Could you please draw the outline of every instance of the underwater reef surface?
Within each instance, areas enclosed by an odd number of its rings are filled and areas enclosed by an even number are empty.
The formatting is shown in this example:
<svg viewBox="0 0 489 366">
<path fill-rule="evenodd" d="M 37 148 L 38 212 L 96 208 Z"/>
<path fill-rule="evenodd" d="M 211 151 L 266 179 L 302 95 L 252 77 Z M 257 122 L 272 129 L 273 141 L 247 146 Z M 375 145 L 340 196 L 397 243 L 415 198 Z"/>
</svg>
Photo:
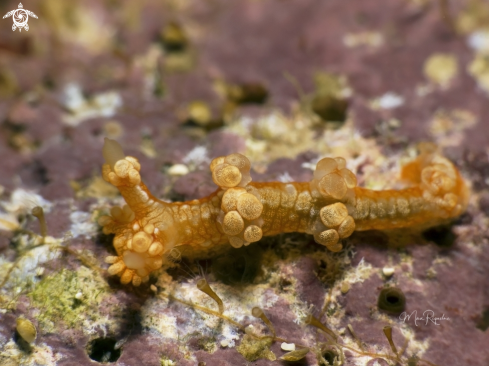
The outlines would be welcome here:
<svg viewBox="0 0 489 366">
<path fill-rule="evenodd" d="M 0 30 L 0 365 L 189 365 L 210 366 L 294 364 L 301 365 L 431 365 L 489 365 L 489 71 L 489 5 L 482 0 L 457 1 L 263 0 L 69 1 L 45 0 L 23 4 L 39 18 L 29 17 L 29 31 L 12 31 L 12 17 L 1 20 Z M 214 157 L 239 152 L 250 158 L 254 181 L 309 181 L 318 159 L 342 155 L 362 186 L 374 189 L 396 188 L 400 167 L 416 156 L 417 143 L 431 140 L 459 169 L 472 189 L 468 211 L 449 225 L 422 232 L 414 230 L 357 232 L 345 241 L 345 250 L 332 254 L 306 234 L 281 234 L 237 250 L 233 248 L 199 260 L 176 257 L 174 265 L 139 288 L 124 285 L 106 273 L 105 257 L 114 253 L 111 236 L 103 235 L 96 219 L 124 200 L 101 176 L 103 137 L 117 139 L 127 154 L 139 158 L 143 180 L 154 195 L 175 202 L 203 197 L 216 190 L 207 166 Z M 203 275 L 224 303 L 224 317 L 216 316 L 218 305 L 196 287 Z M 40 238 L 43 225 L 29 213 L 35 205 L 44 208 L 48 236 Z M 335 337 L 304 321 L 310 313 L 335 333 Z M 273 328 L 252 314 L 253 307 L 260 307 Z M 18 3 L 0 2 L 2 15 L 18 7 Z M 391 326 L 393 349 L 383 331 L 385 326 Z M 286 356 L 293 343 L 300 352 Z"/>
</svg>

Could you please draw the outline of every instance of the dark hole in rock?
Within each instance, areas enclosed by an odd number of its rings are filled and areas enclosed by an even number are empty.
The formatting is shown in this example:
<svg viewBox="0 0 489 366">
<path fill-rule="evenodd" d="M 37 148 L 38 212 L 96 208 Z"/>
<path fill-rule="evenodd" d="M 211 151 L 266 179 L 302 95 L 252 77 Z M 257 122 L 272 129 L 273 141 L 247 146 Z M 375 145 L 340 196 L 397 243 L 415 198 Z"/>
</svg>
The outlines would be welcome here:
<svg viewBox="0 0 489 366">
<path fill-rule="evenodd" d="M 281 291 L 283 291 L 292 285 L 292 283 L 289 279 L 285 278 L 281 278 L 279 282 L 279 284 Z"/>
<path fill-rule="evenodd" d="M 192 119 L 186 119 L 183 124 L 182 127 L 186 129 L 197 129 L 202 130 L 208 132 L 221 128 L 224 126 L 224 122 L 222 119 L 212 120 L 208 123 L 204 125 L 201 124 Z"/>
<path fill-rule="evenodd" d="M 203 124 L 199 123 L 200 122 L 196 120 L 191 118 L 186 118 L 188 119 L 185 119 L 182 125 L 183 128 L 200 128 L 204 126 Z"/>
<path fill-rule="evenodd" d="M 40 143 L 34 140 L 28 132 L 29 127 L 27 125 L 20 123 L 15 123 L 8 120 L 1 125 L 2 129 L 6 131 L 7 135 L 7 142 L 9 147 L 18 152 L 23 152 L 32 150 L 39 147 Z"/>
<path fill-rule="evenodd" d="M 378 299 L 378 308 L 392 314 L 400 314 L 405 308 L 405 296 L 401 289 L 393 287 L 389 287 L 381 290 Z"/>
<path fill-rule="evenodd" d="M 46 167 L 40 162 L 35 160 L 33 163 L 33 174 L 37 177 L 39 182 L 43 185 L 47 185 L 50 181 L 48 177 L 48 172 Z"/>
<path fill-rule="evenodd" d="M 75 298 L 74 300 L 73 298 L 72 309 L 76 309 L 77 308 L 84 303 L 80 300 Z"/>
<path fill-rule="evenodd" d="M 103 132 L 101 128 L 100 127 L 96 127 L 91 130 L 91 134 L 94 136 L 100 136 L 102 133 Z"/>
<path fill-rule="evenodd" d="M 324 365 L 334 365 L 335 363 L 335 359 L 339 358 L 338 357 L 337 353 L 332 350 L 326 350 L 326 351 L 322 353 L 322 356 L 327 363 Z"/>
<path fill-rule="evenodd" d="M 202 129 L 208 132 L 223 127 L 224 121 L 219 118 L 215 119 L 212 112 L 211 108 L 208 103 L 201 101 L 197 100 L 189 103 L 185 114 L 185 118 L 183 122 L 182 127 L 189 129 L 193 129 L 195 128 Z"/>
<path fill-rule="evenodd" d="M 171 53 L 175 53 L 184 52 L 188 46 L 188 40 L 183 29 L 179 24 L 175 22 L 171 22 L 162 29 L 161 34 L 161 41 L 166 52 Z"/>
<path fill-rule="evenodd" d="M 266 88 L 260 83 L 243 83 L 229 86 L 228 93 L 228 97 L 230 101 L 240 105 L 247 104 L 264 104 L 268 98 L 268 92 Z"/>
<path fill-rule="evenodd" d="M 253 244 L 246 247 L 242 247 L 238 249 L 234 249 L 230 252 L 216 258 L 212 263 L 211 269 L 217 280 L 229 285 L 236 285 L 253 283 L 254 280 L 259 273 L 261 268 L 262 250 L 256 245 Z"/>
<path fill-rule="evenodd" d="M 477 328 L 483 331 L 486 331 L 489 327 L 489 308 L 488 308 L 484 310 L 481 316 L 476 325 Z"/>
<path fill-rule="evenodd" d="M 453 246 L 455 241 L 456 237 L 452 230 L 451 226 L 439 226 L 437 227 L 431 228 L 423 232 L 423 237 L 427 240 L 434 242 L 438 246 L 447 248 Z"/>
<path fill-rule="evenodd" d="M 42 83 L 46 89 L 51 90 L 53 90 L 56 86 L 56 84 L 53 77 L 50 75 L 45 75 L 42 80 Z"/>
<path fill-rule="evenodd" d="M 197 344 L 198 349 L 201 350 L 211 353 L 212 353 L 215 347 L 216 341 L 217 340 L 213 337 L 203 337 L 198 339 Z"/>
<path fill-rule="evenodd" d="M 92 360 L 103 363 L 114 362 L 118 360 L 121 354 L 121 349 L 114 349 L 117 342 L 114 338 L 98 338 L 89 342 L 87 346 L 87 351 L 88 355 Z"/>
<path fill-rule="evenodd" d="M 329 255 L 319 261 L 318 268 L 316 272 L 317 277 L 323 282 L 331 285 L 340 277 L 343 272 L 343 269 L 340 262 L 334 259 L 334 256 Z"/>
<path fill-rule="evenodd" d="M 40 184 L 43 185 L 47 185 L 51 181 L 49 178 L 48 171 L 44 164 L 37 160 L 33 160 L 33 161 L 23 166 L 20 172 L 20 176 L 23 182 L 30 185 L 36 185 Z"/>
<path fill-rule="evenodd" d="M 331 96 L 325 96 L 319 95 L 314 97 L 311 103 L 311 107 L 313 112 L 318 115 L 321 119 L 327 122 L 338 122 L 342 123 L 346 121 L 348 104 L 347 100 L 338 98 Z"/>
<path fill-rule="evenodd" d="M 387 296 L 386 301 L 394 305 L 398 303 L 399 303 L 400 299 L 396 296 Z"/>
<path fill-rule="evenodd" d="M 24 124 L 17 123 L 13 123 L 9 121 L 5 121 L 7 122 L 4 122 L 2 127 L 6 130 L 10 132 L 12 134 L 20 134 L 26 132 L 27 128 L 28 127 Z"/>
</svg>

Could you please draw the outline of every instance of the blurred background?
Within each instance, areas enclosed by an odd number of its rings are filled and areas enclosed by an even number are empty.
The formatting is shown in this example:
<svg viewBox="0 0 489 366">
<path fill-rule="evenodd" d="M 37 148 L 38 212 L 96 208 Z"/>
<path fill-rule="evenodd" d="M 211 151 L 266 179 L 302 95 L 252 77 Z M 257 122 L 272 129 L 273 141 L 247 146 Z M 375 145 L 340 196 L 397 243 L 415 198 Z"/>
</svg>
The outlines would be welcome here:
<svg viewBox="0 0 489 366">
<path fill-rule="evenodd" d="M 384 249 L 396 241 L 382 233 L 352 236 L 356 248 L 339 259 L 322 253 L 306 235 L 287 239 L 296 256 L 278 239 L 265 244 L 259 258 L 249 253 L 240 253 L 241 265 L 253 274 L 247 281 L 249 299 L 241 298 L 232 290 L 244 284 L 229 284 L 212 271 L 208 272 L 241 319 L 245 311 L 236 304 L 266 303 L 272 318 L 278 331 L 317 350 L 308 354 L 301 364 L 335 364 L 329 348 L 314 341 L 314 333 L 296 325 L 304 308 L 322 309 L 327 291 L 337 291 L 349 276 L 368 262 L 368 277 L 350 283 L 352 289 L 334 297 L 331 323 L 336 332 L 352 324 L 368 350 L 391 352 L 381 330 L 383 325 L 399 323 L 398 318 L 380 314 L 376 307 L 379 290 L 387 284 L 403 288 L 408 311 L 432 309 L 452 318 L 441 326 L 402 325 L 393 335 L 398 345 L 409 343 L 404 364 L 418 356 L 440 365 L 488 365 L 489 290 L 489 257 L 487 229 L 489 210 L 489 3 L 484 0 L 161 0 L 123 1 L 109 0 L 28 0 L 21 4 L 38 17 L 28 16 L 28 29 L 12 30 L 13 16 L 0 19 L 0 219 L 0 279 L 30 244 L 19 235 L 21 228 L 39 232 L 39 224 L 27 214 L 35 204 L 45 207 L 49 235 L 90 255 L 104 268 L 103 259 L 111 249 L 110 239 L 102 237 L 94 220 L 111 206 L 122 203 L 119 193 L 101 179 L 103 137 L 119 140 L 126 153 L 141 161 L 143 179 L 155 196 L 169 200 L 191 200 L 215 191 L 207 166 L 214 157 L 240 151 L 251 159 L 253 180 L 308 181 L 320 156 L 344 156 L 362 185 L 378 190 L 393 187 L 401 164 L 416 156 L 416 143 L 432 140 L 460 169 L 472 186 L 473 196 L 469 210 L 454 226 L 402 241 L 414 244 L 403 249 Z M 1 290 L 6 304 L 0 312 L 0 362 L 5 365 L 84 365 L 107 362 L 123 365 L 211 365 L 272 364 L 273 357 L 265 351 L 255 358 L 238 346 L 243 335 L 235 329 L 209 327 L 187 307 L 156 297 L 148 288 L 137 290 L 120 286 L 105 275 L 85 273 L 77 259 L 37 255 L 29 262 L 17 261 L 19 268 Z M 26 352 L 15 339 L 15 318 L 26 315 L 38 328 L 38 347 Z M 181 292 L 193 279 L 176 272 L 152 280 L 159 287 Z M 386 365 L 388 361 L 351 354 L 344 355 L 344 365 Z M 1 16 L 19 8 L 18 2 L 0 0 Z M 46 294 L 53 298 L 51 280 L 59 284 L 58 303 L 46 304 Z M 96 293 L 100 287 L 103 296 L 76 301 L 76 293 Z M 393 279 L 379 274 L 388 265 L 396 270 Z M 272 282 L 283 274 L 297 278 L 297 282 Z M 280 358 L 280 344 L 272 344 L 270 349 Z"/>
</svg>

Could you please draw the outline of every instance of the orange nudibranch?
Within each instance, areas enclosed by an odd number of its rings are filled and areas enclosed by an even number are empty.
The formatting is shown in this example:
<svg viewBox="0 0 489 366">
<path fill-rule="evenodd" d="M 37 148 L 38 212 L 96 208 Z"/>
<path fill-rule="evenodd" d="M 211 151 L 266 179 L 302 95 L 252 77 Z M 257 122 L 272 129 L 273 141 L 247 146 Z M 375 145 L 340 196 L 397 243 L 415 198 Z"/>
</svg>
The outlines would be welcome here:
<svg viewBox="0 0 489 366">
<path fill-rule="evenodd" d="M 212 251 L 216 246 L 228 243 L 236 248 L 258 241 L 263 237 L 286 232 L 301 232 L 312 234 L 316 242 L 335 252 L 342 249 L 342 239 L 349 237 L 354 230 L 389 229 L 412 227 L 425 228 L 443 223 L 460 215 L 466 208 L 468 201 L 468 189 L 459 172 L 451 162 L 437 153 L 432 144 L 422 144 L 420 156 L 402 168 L 401 178 L 410 184 L 406 189 L 375 191 L 358 187 L 356 177 L 347 167 L 344 158 L 324 158 L 318 162 L 313 179 L 309 182 L 252 182 L 250 174 L 250 161 L 244 156 L 237 153 L 214 159 L 210 165 L 213 180 L 219 188 L 209 196 L 194 201 L 167 203 L 154 197 L 141 180 L 139 163 L 136 158 L 124 155 L 121 147 L 115 140 L 105 139 L 103 154 L 106 161 L 102 170 L 103 178 L 118 189 L 127 203 L 124 207 L 113 207 L 108 215 L 100 217 L 99 222 L 105 233 L 115 233 L 113 245 L 118 255 L 107 257 L 106 262 L 112 264 L 107 271 L 112 275 L 119 275 L 123 284 L 131 282 L 136 286 L 148 280 L 150 273 L 162 267 L 168 260 L 175 248 L 185 249 L 186 253 Z"/>
</svg>

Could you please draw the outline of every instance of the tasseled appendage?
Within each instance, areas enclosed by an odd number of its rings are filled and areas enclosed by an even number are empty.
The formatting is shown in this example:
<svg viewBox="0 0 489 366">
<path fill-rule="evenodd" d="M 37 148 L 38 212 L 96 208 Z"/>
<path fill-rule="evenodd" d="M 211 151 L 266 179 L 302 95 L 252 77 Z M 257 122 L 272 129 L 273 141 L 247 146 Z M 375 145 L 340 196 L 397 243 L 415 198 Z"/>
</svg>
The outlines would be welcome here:
<svg viewBox="0 0 489 366">
<path fill-rule="evenodd" d="M 221 211 L 218 220 L 223 232 L 227 235 L 229 242 L 233 247 L 238 248 L 260 240 L 263 235 L 262 228 L 263 222 L 261 215 L 263 211 L 263 207 L 258 190 L 248 184 L 251 182 L 250 169 L 251 165 L 248 158 L 238 153 L 234 153 L 224 157 L 215 158 L 210 165 L 213 180 L 224 192 L 221 203 Z"/>
<path fill-rule="evenodd" d="M 346 168 L 346 160 L 340 157 L 335 158 L 323 158 L 317 164 L 313 179 L 310 183 L 311 193 L 316 199 L 339 200 L 346 202 L 354 198 L 354 189 L 357 183 L 356 177 L 351 171 Z M 318 220 L 313 230 L 314 237 L 316 242 L 325 246 L 331 251 L 336 252 L 342 250 L 342 244 L 338 241 L 351 235 L 355 229 L 355 222 L 348 212 L 347 206 L 341 202 L 335 202 L 321 208 Z"/>
<path fill-rule="evenodd" d="M 223 232 L 227 235 L 230 243 L 233 247 L 238 248 L 244 245 L 248 245 L 253 242 L 259 241 L 263 235 L 261 227 L 263 223 L 261 217 L 263 210 L 263 205 L 259 199 L 259 192 L 253 187 L 247 187 L 248 189 L 237 187 L 235 188 L 230 188 L 224 193 L 221 203 L 221 213 L 218 220 L 222 227 Z"/>
<path fill-rule="evenodd" d="M 251 165 L 248 158 L 243 155 L 238 153 L 234 153 L 224 157 L 220 157 L 216 158 L 211 162 L 210 167 L 214 183 L 224 190 L 234 187 L 244 187 L 251 181 L 250 170 Z"/>
<path fill-rule="evenodd" d="M 346 168 L 346 160 L 340 157 L 333 158 L 324 158 L 319 161 L 316 167 L 313 180 L 310 183 L 311 192 L 314 198 L 320 196 L 319 195 L 325 198 L 331 198 L 337 200 L 343 200 L 356 185 L 357 181 L 356 177 L 350 170 Z"/>
</svg>

